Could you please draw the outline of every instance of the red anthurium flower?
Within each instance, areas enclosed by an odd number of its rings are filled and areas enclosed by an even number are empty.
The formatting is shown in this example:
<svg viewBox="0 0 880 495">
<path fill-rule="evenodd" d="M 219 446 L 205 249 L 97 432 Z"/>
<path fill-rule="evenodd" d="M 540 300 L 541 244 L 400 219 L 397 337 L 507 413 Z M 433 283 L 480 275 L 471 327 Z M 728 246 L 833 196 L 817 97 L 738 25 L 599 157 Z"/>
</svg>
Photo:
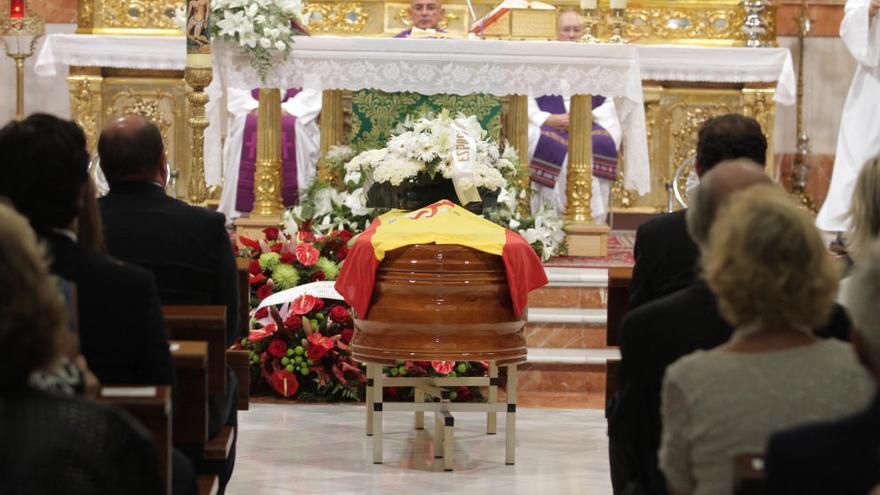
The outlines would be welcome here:
<svg viewBox="0 0 880 495">
<path fill-rule="evenodd" d="M 279 235 L 279 229 L 276 227 L 267 227 L 267 228 L 263 230 L 263 232 L 267 240 L 277 240 Z"/>
<path fill-rule="evenodd" d="M 270 250 L 271 252 L 280 253 L 283 247 L 284 246 L 280 243 L 274 243 L 270 248 Z"/>
<path fill-rule="evenodd" d="M 245 246 L 253 249 L 260 253 L 261 249 L 259 242 L 255 241 L 243 236 L 239 236 L 238 239 L 241 244 Z"/>
<path fill-rule="evenodd" d="M 302 229 L 297 232 L 297 239 L 301 242 L 314 242 L 315 238 L 314 234 L 308 230 Z"/>
<path fill-rule="evenodd" d="M 270 379 L 270 382 L 273 388 L 281 395 L 286 398 L 289 398 L 297 393 L 299 386 L 299 382 L 294 374 L 284 369 L 280 369 L 273 372 Z"/>
<path fill-rule="evenodd" d="M 272 294 L 273 292 L 271 287 L 267 284 L 262 286 L 257 290 L 257 298 L 261 301 Z"/>
<path fill-rule="evenodd" d="M 453 361 L 431 361 L 431 365 L 435 371 L 439 374 L 445 375 L 451 372 L 456 363 Z"/>
<path fill-rule="evenodd" d="M 316 264 L 320 255 L 319 251 L 311 245 L 306 243 L 299 243 L 295 249 L 295 255 L 297 260 L 304 266 L 312 266 Z"/>
<path fill-rule="evenodd" d="M 258 260 L 252 260 L 249 264 L 249 273 L 252 275 L 256 275 L 261 273 L 262 272 L 262 268 L 261 268 Z"/>
<path fill-rule="evenodd" d="M 274 357 L 279 358 L 283 358 L 286 354 L 287 348 L 287 344 L 283 340 L 279 339 L 273 339 L 270 343 L 268 347 L 267 352 Z"/>
<path fill-rule="evenodd" d="M 281 263 L 288 264 L 292 265 L 296 260 L 296 256 L 292 253 L 288 251 L 286 251 L 281 253 L 280 258 Z"/>
<path fill-rule="evenodd" d="M 252 329 L 249 333 L 248 340 L 251 342 L 257 342 L 262 340 L 274 334 L 277 328 L 273 323 L 262 328 L 256 329 Z"/>
<path fill-rule="evenodd" d="M 319 360 L 330 350 L 335 346 L 333 340 L 318 333 L 314 333 L 307 338 L 310 345 L 307 351 L 307 357 L 315 361 Z"/>
<path fill-rule="evenodd" d="M 263 307 L 256 311 L 254 317 L 257 321 L 258 320 L 265 318 L 269 316 L 268 308 L 267 307 Z"/>
<path fill-rule="evenodd" d="M 256 275 L 252 275 L 249 277 L 249 281 L 250 285 L 260 285 L 266 282 L 269 279 L 263 274 L 261 273 Z"/>
<path fill-rule="evenodd" d="M 291 311 L 296 315 L 304 315 L 312 311 L 321 299 L 314 296 L 306 294 L 299 297 L 292 302 L 291 307 Z"/>
</svg>

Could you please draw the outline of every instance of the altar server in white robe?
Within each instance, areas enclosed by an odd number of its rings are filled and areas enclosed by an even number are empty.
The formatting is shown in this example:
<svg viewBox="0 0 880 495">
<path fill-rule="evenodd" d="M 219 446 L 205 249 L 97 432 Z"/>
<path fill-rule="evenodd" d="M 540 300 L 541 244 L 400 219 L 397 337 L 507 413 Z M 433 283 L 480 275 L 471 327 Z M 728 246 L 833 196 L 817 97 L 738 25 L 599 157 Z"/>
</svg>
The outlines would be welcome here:
<svg viewBox="0 0 880 495">
<path fill-rule="evenodd" d="M 532 181 L 531 206 L 533 212 L 546 203 L 551 204 L 557 212 L 563 213 L 566 206 L 566 177 L 570 99 L 555 95 L 529 97 L 529 153 L 530 173 Z M 594 95 L 592 100 L 593 116 L 593 171 L 591 209 L 595 222 L 604 223 L 609 204 L 611 187 L 617 174 L 618 150 L 623 137 L 620 122 L 612 99 Z M 557 37 L 558 41 L 577 41 L 584 33 L 583 21 L 576 11 L 564 11 L 559 16 Z"/>
<path fill-rule="evenodd" d="M 829 191 L 816 220 L 817 226 L 824 231 L 845 231 L 849 225 L 845 215 L 849 208 L 856 178 L 866 162 L 880 154 L 880 18 L 880 0 L 847 0 L 845 7 L 845 15 L 840 28 L 840 36 L 858 64 L 844 107 L 837 143 L 835 162 Z"/>
<path fill-rule="evenodd" d="M 223 147 L 223 188 L 218 209 L 231 221 L 253 208 L 253 171 L 256 146 L 256 111 L 259 105 L 258 90 L 249 91 L 227 87 L 227 109 L 229 116 L 226 141 Z M 317 123 L 317 117 L 321 110 L 322 96 L 320 91 L 289 89 L 282 97 L 282 199 L 286 207 L 297 203 L 299 192 L 307 188 L 315 176 L 320 147 L 320 133 Z"/>
</svg>

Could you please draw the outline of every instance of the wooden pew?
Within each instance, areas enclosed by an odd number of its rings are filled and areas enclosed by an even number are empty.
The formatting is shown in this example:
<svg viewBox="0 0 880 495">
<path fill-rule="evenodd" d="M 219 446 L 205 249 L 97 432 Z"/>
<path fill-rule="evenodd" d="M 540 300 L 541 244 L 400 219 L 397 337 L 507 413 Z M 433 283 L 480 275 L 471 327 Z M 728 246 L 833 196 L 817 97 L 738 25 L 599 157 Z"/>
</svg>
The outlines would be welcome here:
<svg viewBox="0 0 880 495">
<path fill-rule="evenodd" d="M 250 375 L 248 353 L 244 351 L 232 351 L 226 349 L 226 326 L 225 307 L 216 305 L 163 305 L 162 309 L 168 334 L 170 339 L 204 341 L 208 343 L 209 363 L 209 393 L 216 395 L 226 395 L 226 367 L 228 363 L 239 380 L 238 410 L 247 410 L 249 406 Z"/>
<path fill-rule="evenodd" d="M 763 455 L 757 454 L 739 454 L 734 459 L 734 495 L 758 495 L 764 493 L 764 482 L 766 474 L 764 467 Z"/>
<path fill-rule="evenodd" d="M 157 450 L 159 461 L 159 468 L 165 494 L 171 495 L 171 482 L 172 478 L 171 463 L 171 444 L 172 420 L 171 416 L 172 394 L 170 385 L 160 386 L 106 386 L 102 388 L 97 398 L 98 402 L 116 406 L 125 410 L 136 419 L 149 431 Z"/>
<path fill-rule="evenodd" d="M 171 341 L 171 352 L 178 379 L 178 404 L 173 436 L 175 445 L 204 445 L 208 439 L 208 372 L 209 360 L 207 343 L 198 341 Z"/>
</svg>

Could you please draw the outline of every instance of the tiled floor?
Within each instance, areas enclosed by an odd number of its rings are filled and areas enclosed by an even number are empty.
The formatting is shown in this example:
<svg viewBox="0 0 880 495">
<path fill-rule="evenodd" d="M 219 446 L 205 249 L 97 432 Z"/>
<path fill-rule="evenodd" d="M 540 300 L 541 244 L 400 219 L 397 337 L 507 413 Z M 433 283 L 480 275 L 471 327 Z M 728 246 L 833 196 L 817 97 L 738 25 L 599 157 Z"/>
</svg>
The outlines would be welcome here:
<svg viewBox="0 0 880 495">
<path fill-rule="evenodd" d="M 366 493 L 426 495 L 436 493 L 476 494 L 611 494 L 603 411 L 596 409 L 574 409 L 520 408 L 517 413 L 517 465 L 504 465 L 504 415 L 499 415 L 498 435 L 485 436 L 485 415 L 478 413 L 458 413 L 456 419 L 455 471 L 447 474 L 434 459 L 430 431 L 414 431 L 412 413 L 385 413 L 385 464 L 375 465 L 371 463 L 372 440 L 364 435 L 364 405 L 341 404 L 337 405 L 270 404 L 258 403 L 239 414 L 240 430 L 235 471 L 227 490 L 228 494 L 351 494 Z M 426 424 L 433 425 L 433 418 L 427 413 Z"/>
</svg>

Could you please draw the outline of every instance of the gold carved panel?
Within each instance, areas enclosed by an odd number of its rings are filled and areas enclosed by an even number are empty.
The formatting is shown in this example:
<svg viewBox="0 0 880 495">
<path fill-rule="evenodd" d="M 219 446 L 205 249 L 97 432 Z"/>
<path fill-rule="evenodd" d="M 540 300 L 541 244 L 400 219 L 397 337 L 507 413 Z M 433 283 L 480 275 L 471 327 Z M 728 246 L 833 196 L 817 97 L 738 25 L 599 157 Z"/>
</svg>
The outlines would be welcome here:
<svg viewBox="0 0 880 495">
<path fill-rule="evenodd" d="M 87 33 L 98 34 L 138 34 L 178 36 L 182 34 L 174 21 L 175 10 L 184 7 L 184 0 L 80 0 L 79 4 L 78 27 L 77 32 L 83 34 Z"/>
<path fill-rule="evenodd" d="M 345 3 L 310 3 L 305 6 L 304 12 L 309 21 L 308 26 L 309 33 L 336 33 L 359 34 L 363 32 L 370 18 L 370 13 L 361 2 L 347 2 Z"/>
</svg>

